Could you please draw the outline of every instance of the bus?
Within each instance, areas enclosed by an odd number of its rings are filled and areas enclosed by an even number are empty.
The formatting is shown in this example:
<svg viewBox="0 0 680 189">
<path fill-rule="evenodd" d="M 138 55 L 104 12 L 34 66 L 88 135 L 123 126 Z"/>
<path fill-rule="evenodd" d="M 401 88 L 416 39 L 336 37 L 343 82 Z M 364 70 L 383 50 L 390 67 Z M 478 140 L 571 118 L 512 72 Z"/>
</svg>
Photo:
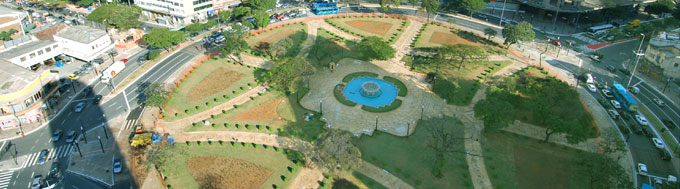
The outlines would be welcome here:
<svg viewBox="0 0 680 189">
<path fill-rule="evenodd" d="M 615 98 L 619 101 L 626 110 L 631 111 L 637 111 L 638 109 L 638 104 L 632 96 L 626 91 L 625 87 L 620 84 L 613 84 L 613 87 L 609 90 L 614 94 Z"/>
<path fill-rule="evenodd" d="M 589 28 L 588 31 L 588 32 L 595 33 L 599 31 L 607 30 L 615 27 L 614 25 L 610 24 L 603 24 L 605 25 L 594 26 Z"/>
</svg>

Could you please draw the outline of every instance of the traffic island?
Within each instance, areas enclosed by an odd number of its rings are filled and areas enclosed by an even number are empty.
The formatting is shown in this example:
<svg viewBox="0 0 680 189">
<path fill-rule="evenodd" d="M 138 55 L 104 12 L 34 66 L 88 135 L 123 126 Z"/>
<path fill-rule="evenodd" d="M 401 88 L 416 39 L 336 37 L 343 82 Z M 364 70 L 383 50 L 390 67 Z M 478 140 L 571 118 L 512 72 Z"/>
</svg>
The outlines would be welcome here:
<svg viewBox="0 0 680 189">
<path fill-rule="evenodd" d="M 115 149 L 115 139 L 108 129 L 105 132 L 104 127 L 101 126 L 95 127 L 85 132 L 86 134 L 82 136 L 82 130 L 79 137 L 74 144 L 75 148 L 73 149 L 67 171 L 84 177 L 91 180 L 111 187 L 114 183 L 113 172 L 113 168 L 112 166 L 114 157 L 118 154 Z"/>
</svg>

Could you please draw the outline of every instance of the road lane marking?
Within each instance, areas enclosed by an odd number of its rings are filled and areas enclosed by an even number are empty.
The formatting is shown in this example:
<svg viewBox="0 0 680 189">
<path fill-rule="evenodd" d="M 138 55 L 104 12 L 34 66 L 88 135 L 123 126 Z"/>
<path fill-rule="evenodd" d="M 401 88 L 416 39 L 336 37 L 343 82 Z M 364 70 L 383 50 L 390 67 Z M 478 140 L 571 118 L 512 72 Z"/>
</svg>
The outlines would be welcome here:
<svg viewBox="0 0 680 189">
<path fill-rule="evenodd" d="M 142 85 L 139 85 L 140 84 L 145 82 L 150 78 L 156 74 L 160 72 L 157 71 L 155 72 L 149 74 L 151 75 L 148 75 L 147 79 L 144 80 L 140 82 L 137 87 L 136 87 L 131 91 L 135 91 Z M 179 57 L 184 54 L 178 51 L 177 56 L 173 57 L 166 62 L 171 62 L 175 59 Z M 162 66 L 157 69 L 159 70 L 164 70 L 162 69 L 171 64 L 167 63 L 164 63 L 166 64 L 160 65 Z M 160 62 L 157 64 L 160 64 L 167 61 L 162 61 L 164 62 Z M 140 77 L 145 77 L 146 75 L 147 74 L 143 75 Z"/>
<path fill-rule="evenodd" d="M 183 64 L 178 63 L 178 64 L 173 65 L 170 69 L 168 69 L 160 76 L 155 78 L 151 83 L 152 83 L 156 82 L 162 78 L 162 76 L 168 76 L 166 75 L 169 71 L 174 70 L 176 70 L 179 65 L 180 68 Z M 132 98 L 128 98 L 128 102 L 131 102 L 139 98 L 139 96 L 143 95 L 143 93 L 139 93 L 139 92 Z M 179 61 L 182 62 L 189 58 L 189 60 L 194 57 L 188 56 L 186 56 Z M 136 91 L 142 85 L 140 85 L 134 90 Z M 143 82 L 149 81 L 147 80 L 152 78 L 153 77 L 149 77 L 149 78 Z M 143 90 L 147 87 L 146 85 L 144 89 L 141 89 Z"/>
</svg>

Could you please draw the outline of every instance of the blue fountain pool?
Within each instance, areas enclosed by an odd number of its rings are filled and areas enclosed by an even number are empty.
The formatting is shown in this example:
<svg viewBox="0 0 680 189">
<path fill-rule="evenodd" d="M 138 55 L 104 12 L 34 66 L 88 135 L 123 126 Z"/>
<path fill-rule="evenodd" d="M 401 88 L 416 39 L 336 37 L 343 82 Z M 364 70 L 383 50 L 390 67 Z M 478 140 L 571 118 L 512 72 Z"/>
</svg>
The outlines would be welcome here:
<svg viewBox="0 0 680 189">
<path fill-rule="evenodd" d="M 398 92 L 398 88 L 391 83 L 380 79 L 368 77 L 360 77 L 352 80 L 346 85 L 343 91 L 344 96 L 348 99 L 359 104 L 374 107 L 378 107 L 385 106 L 390 104 L 396 99 Z M 377 83 L 379 86 L 379 90 L 376 94 L 368 95 L 363 91 L 362 86 L 366 83 Z"/>
</svg>

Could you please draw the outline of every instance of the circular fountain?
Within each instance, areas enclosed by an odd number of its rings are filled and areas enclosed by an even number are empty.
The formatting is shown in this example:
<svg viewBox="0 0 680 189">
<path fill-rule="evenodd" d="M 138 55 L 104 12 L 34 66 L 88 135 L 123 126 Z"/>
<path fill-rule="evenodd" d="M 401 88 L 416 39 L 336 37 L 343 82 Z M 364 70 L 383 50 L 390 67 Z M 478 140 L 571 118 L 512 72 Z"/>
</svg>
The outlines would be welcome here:
<svg viewBox="0 0 680 189">
<path fill-rule="evenodd" d="M 375 98 L 379 97 L 382 93 L 381 89 L 380 91 L 380 86 L 377 82 L 371 81 L 366 81 L 361 85 L 360 94 L 363 96 L 367 98 Z"/>
</svg>

